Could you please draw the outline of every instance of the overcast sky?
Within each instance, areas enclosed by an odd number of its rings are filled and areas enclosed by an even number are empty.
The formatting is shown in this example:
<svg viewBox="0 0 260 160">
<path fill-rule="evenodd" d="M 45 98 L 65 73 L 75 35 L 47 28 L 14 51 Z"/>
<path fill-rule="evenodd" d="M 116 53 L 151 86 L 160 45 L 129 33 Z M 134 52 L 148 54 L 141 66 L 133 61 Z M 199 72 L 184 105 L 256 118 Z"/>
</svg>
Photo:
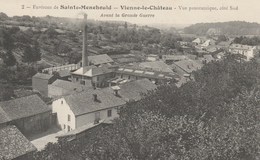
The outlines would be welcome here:
<svg viewBox="0 0 260 160">
<path fill-rule="evenodd" d="M 143 24 L 159 23 L 176 24 L 191 24 L 201 22 L 219 22 L 239 20 L 244 21 L 252 22 L 256 22 L 260 23 L 260 0 L 127 0 L 59 0 L 6 0 L 8 1 L 1 0 L 0 5 L 0 11 L 5 13 L 9 16 L 20 15 L 41 16 L 52 15 L 50 16 L 69 17 L 80 18 L 79 14 L 83 12 L 87 13 L 90 19 L 103 20 L 120 20 L 128 21 L 132 23 Z M 78 10 L 46 9 L 32 9 L 33 5 L 40 6 L 69 5 L 111 5 L 113 10 Z M 172 7 L 174 10 L 164 11 L 137 11 L 121 10 L 120 7 L 122 5 L 133 6 L 141 6 L 143 5 L 148 6 L 152 5 L 157 6 L 163 6 Z M 223 11 L 217 10 L 219 11 L 183 11 L 179 9 L 179 6 L 194 7 L 218 7 L 224 6 L 228 7 L 231 6 L 235 7 L 238 6 L 238 11 L 234 10 Z M 117 13 L 121 15 L 122 13 L 133 14 L 154 14 L 155 18 L 143 18 L 139 17 L 135 18 L 112 17 L 108 18 L 103 18 L 99 16 L 103 13 L 106 14 L 113 14 Z M 30 8 L 22 9 L 22 4 L 26 7 L 32 7 Z"/>
</svg>

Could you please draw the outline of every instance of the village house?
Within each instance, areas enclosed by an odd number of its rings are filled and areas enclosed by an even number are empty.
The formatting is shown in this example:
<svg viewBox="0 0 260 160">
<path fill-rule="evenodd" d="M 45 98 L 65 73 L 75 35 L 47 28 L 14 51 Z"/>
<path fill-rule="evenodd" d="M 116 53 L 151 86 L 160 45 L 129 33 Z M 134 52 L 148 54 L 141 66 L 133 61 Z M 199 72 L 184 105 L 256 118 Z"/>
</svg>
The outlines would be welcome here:
<svg viewBox="0 0 260 160">
<path fill-rule="evenodd" d="M 92 66 L 85 66 L 71 73 L 71 79 L 73 83 L 78 83 L 83 85 L 87 85 L 90 80 L 92 84 L 95 87 L 100 88 L 108 86 L 107 80 L 108 80 L 115 77 L 115 75 L 114 70 L 115 70 L 114 66 L 104 66 L 100 67 Z"/>
<path fill-rule="evenodd" d="M 56 100 L 52 102 L 53 113 L 57 113 L 57 122 L 61 129 L 67 132 L 76 129 L 85 125 L 92 125 L 98 123 L 103 120 L 108 120 L 106 121 L 112 120 L 116 117 L 118 117 L 118 109 L 125 104 L 125 101 L 121 98 L 113 94 L 114 93 L 105 92 L 101 89 L 97 89 L 95 90 L 91 90 L 63 97 Z"/>
<path fill-rule="evenodd" d="M 203 38 L 197 38 L 191 42 L 193 43 L 191 44 L 196 45 L 203 44 L 206 40 Z"/>
<path fill-rule="evenodd" d="M 18 129 L 18 128 L 12 125 L 1 128 L 0 129 L 0 159 L 3 160 L 28 160 L 37 149 L 36 148 Z"/>
<path fill-rule="evenodd" d="M 197 70 L 201 69 L 203 65 L 202 63 L 197 63 L 199 62 L 194 60 L 188 59 L 190 60 L 184 60 L 176 62 L 175 61 L 172 65 L 173 69 L 174 70 L 181 76 L 190 76 L 192 72 Z"/>
<path fill-rule="evenodd" d="M 9 125 L 15 125 L 23 134 L 27 135 L 47 130 L 50 127 L 52 115 L 51 110 L 41 99 L 38 95 L 30 95 L 30 96 L 19 98 L 13 100 L 5 101 L 0 102 L 0 126 L 3 127 Z"/>
<path fill-rule="evenodd" d="M 50 84 L 55 81 L 56 78 L 52 75 L 42 73 L 39 73 L 35 74 L 32 78 L 32 85 L 33 91 L 37 91 L 38 92 L 42 95 L 47 97 L 48 95 L 48 84 Z"/>
<path fill-rule="evenodd" d="M 254 57 L 257 52 L 257 50 L 256 46 L 243 45 L 239 44 L 232 44 L 231 46 L 230 44 L 229 51 L 230 52 L 233 54 L 239 54 L 245 57 L 244 59 L 248 61 Z"/>
</svg>

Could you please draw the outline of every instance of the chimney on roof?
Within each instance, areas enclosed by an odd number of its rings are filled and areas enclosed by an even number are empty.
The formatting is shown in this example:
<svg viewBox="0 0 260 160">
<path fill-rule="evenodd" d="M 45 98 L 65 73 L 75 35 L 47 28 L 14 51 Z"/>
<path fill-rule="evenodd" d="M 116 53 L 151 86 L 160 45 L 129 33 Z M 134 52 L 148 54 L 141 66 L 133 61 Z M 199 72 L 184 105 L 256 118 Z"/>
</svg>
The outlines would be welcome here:
<svg viewBox="0 0 260 160">
<path fill-rule="evenodd" d="M 87 66 L 88 66 L 88 60 L 87 45 L 87 14 L 84 14 L 83 25 L 83 43 L 82 58 L 82 67 Z"/>
<path fill-rule="evenodd" d="M 114 87 L 110 87 L 113 89 L 114 93 L 115 96 L 120 97 L 119 93 L 120 87 L 118 86 L 112 86 Z"/>
<path fill-rule="evenodd" d="M 97 94 L 93 94 L 93 99 L 96 103 L 98 101 Z"/>
</svg>

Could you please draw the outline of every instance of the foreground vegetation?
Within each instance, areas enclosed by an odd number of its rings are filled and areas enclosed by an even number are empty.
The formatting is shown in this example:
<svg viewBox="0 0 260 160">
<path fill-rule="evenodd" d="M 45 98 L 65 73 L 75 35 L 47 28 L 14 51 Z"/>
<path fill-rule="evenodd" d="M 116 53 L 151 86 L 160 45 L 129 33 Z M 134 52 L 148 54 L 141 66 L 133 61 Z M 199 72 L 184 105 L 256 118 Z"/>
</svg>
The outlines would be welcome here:
<svg viewBox="0 0 260 160">
<path fill-rule="evenodd" d="M 161 159 L 185 159 L 206 160 L 210 159 L 219 160 L 229 159 L 240 160 L 256 159 L 260 156 L 259 153 L 260 142 L 259 135 L 259 101 L 260 91 L 258 87 L 259 73 L 259 65 L 253 61 L 249 62 L 239 62 L 229 55 L 225 60 L 211 63 L 202 68 L 202 70 L 195 73 L 195 80 L 191 81 L 179 88 L 171 84 L 159 87 L 157 90 L 149 93 L 139 102 L 132 102 L 120 110 L 120 118 L 111 126 L 94 130 L 86 136 L 78 140 L 68 142 L 62 140 L 54 144 L 51 143 L 46 146 L 45 150 L 38 152 L 34 155 L 34 159 L 60 159 L 64 160 L 69 159 L 83 159 L 110 160 L 134 159 L 138 160 Z"/>
</svg>

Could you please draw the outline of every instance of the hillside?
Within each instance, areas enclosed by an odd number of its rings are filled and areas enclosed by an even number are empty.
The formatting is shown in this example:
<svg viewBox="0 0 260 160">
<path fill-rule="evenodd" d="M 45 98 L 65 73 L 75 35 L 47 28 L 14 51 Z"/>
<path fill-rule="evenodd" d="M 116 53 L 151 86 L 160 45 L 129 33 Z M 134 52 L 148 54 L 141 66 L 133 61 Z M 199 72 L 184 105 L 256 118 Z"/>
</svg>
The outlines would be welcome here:
<svg viewBox="0 0 260 160">
<path fill-rule="evenodd" d="M 207 34 L 217 34 L 236 35 L 260 35 L 260 24 L 256 23 L 252 23 L 241 21 L 229 21 L 231 22 L 227 22 L 209 23 L 198 23 L 185 28 L 184 27 L 184 32 L 188 34 L 206 35 Z"/>
</svg>

